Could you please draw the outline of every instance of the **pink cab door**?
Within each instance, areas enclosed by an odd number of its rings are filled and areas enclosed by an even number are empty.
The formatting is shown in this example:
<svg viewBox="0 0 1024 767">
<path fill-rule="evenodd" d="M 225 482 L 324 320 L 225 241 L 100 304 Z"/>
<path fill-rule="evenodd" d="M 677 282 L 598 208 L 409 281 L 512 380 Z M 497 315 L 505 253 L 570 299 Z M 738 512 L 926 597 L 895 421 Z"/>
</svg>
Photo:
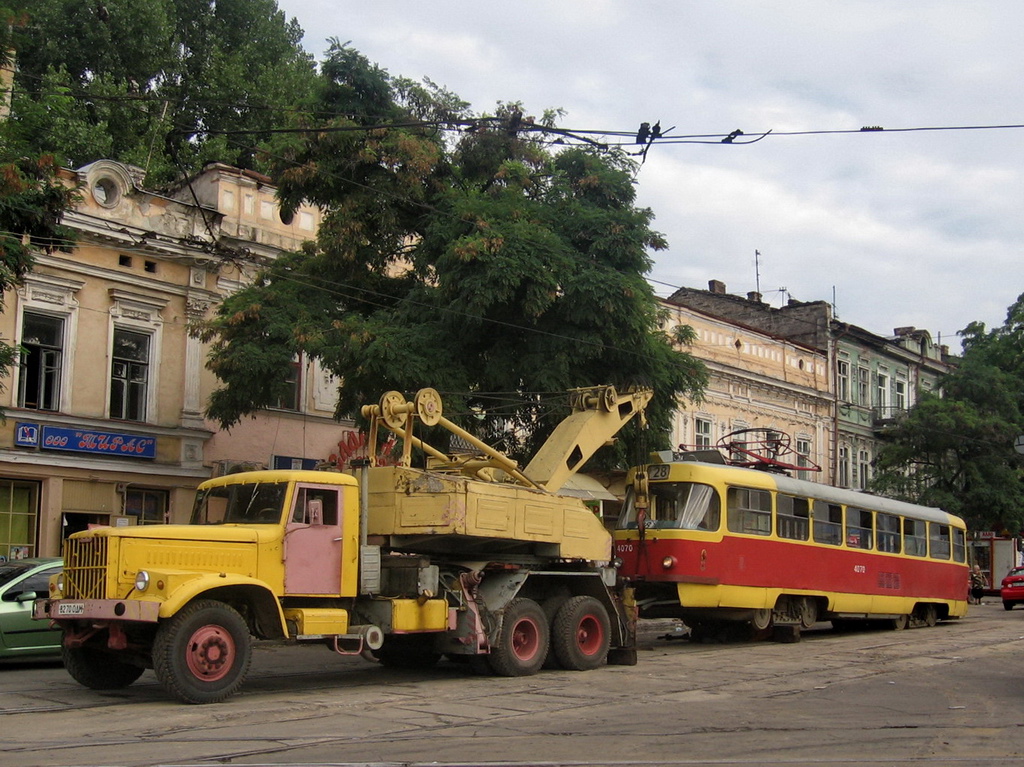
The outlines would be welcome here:
<svg viewBox="0 0 1024 767">
<path fill-rule="evenodd" d="M 339 486 L 298 484 L 293 495 L 293 505 L 285 530 L 284 545 L 285 593 L 289 595 L 335 595 L 340 594 L 342 553 L 341 517 L 342 511 L 341 494 L 342 490 Z"/>
</svg>

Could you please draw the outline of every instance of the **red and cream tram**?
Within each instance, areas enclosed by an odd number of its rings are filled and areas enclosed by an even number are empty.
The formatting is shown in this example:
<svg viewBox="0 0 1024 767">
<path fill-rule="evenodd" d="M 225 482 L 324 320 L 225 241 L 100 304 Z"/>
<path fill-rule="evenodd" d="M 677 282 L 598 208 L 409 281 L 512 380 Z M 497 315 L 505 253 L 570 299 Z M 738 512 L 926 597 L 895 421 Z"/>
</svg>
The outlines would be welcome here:
<svg viewBox="0 0 1024 767">
<path fill-rule="evenodd" d="M 741 623 L 762 631 L 774 625 L 809 627 L 818 621 L 831 621 L 837 626 L 865 620 L 889 621 L 895 629 L 958 618 L 966 614 L 968 574 L 965 525 L 960 518 L 936 509 L 806 481 L 756 469 L 674 458 L 634 469 L 629 475 L 627 497 L 615 534 L 615 553 L 622 562 L 620 573 L 634 584 L 641 617 L 681 617 L 697 636 Z"/>
</svg>

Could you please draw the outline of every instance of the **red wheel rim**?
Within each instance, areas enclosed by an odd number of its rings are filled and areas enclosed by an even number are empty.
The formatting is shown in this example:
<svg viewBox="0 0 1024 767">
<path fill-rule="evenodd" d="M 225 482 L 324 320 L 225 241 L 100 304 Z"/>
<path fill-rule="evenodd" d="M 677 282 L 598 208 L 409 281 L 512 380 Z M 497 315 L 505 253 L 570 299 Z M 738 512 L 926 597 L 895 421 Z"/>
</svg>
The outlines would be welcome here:
<svg viewBox="0 0 1024 767">
<path fill-rule="evenodd" d="M 196 630 L 191 637 L 186 652 L 186 661 L 189 671 L 198 679 L 211 682 L 219 680 L 228 674 L 234 665 L 236 654 L 235 642 L 229 632 L 219 625 L 207 625 Z"/>
<path fill-rule="evenodd" d="M 597 654 L 601 649 L 604 639 L 603 626 L 596 616 L 587 614 L 578 623 L 576 634 L 577 644 L 580 650 L 584 655 L 591 656 Z"/>
<path fill-rule="evenodd" d="M 518 621 L 513 628 L 511 638 L 512 651 L 519 660 L 527 661 L 536 656 L 540 645 L 540 632 L 539 627 L 533 620 L 525 618 Z"/>
</svg>

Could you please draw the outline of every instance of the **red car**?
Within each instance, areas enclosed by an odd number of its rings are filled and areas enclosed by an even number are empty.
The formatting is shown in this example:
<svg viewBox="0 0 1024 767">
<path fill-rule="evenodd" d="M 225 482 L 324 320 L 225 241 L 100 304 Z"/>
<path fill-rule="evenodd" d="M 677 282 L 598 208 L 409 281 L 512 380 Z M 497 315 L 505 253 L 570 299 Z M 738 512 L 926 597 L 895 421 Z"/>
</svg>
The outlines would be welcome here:
<svg viewBox="0 0 1024 767">
<path fill-rule="evenodd" d="M 1016 603 L 1024 603 L 1024 567 L 1017 567 L 1010 570 L 1008 574 L 1004 577 L 1001 583 L 1001 596 L 1003 605 L 1005 610 L 1011 610 Z"/>
</svg>

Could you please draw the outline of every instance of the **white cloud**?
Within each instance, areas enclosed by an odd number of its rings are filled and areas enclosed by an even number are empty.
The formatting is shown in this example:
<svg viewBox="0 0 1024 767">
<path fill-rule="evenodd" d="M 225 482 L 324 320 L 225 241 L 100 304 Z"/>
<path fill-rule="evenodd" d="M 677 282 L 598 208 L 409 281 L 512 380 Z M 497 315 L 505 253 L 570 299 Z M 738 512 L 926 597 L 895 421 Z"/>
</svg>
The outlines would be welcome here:
<svg viewBox="0 0 1024 767">
<path fill-rule="evenodd" d="M 659 145 L 652 148 L 638 177 L 639 204 L 651 207 L 672 248 L 656 256 L 655 278 L 702 288 L 710 278 L 722 279 L 737 293 L 755 289 L 754 250 L 761 250 L 761 292 L 777 301 L 779 286 L 802 300 L 832 300 L 833 287 L 842 318 L 882 334 L 901 324 L 927 328 L 947 338 L 973 320 L 1001 325 L 1007 307 L 1024 289 L 1024 220 L 1018 211 L 1024 195 L 1024 130 L 897 133 L 896 128 L 1024 123 L 1020 109 L 1024 59 L 1019 40 L 1024 4 L 984 0 L 852 0 L 830 4 L 814 0 L 575 0 L 493 3 L 324 0 L 278 0 L 286 14 L 299 16 L 310 50 L 323 51 L 319 37 L 346 40 L 392 74 L 432 78 L 488 112 L 498 100 L 520 100 L 535 114 L 550 106 L 566 108 L 565 127 L 634 131 L 643 120 L 676 127 L 677 134 L 774 131 L 847 130 L 878 124 L 889 130 L 880 134 L 773 136 L 751 146 Z"/>
</svg>

